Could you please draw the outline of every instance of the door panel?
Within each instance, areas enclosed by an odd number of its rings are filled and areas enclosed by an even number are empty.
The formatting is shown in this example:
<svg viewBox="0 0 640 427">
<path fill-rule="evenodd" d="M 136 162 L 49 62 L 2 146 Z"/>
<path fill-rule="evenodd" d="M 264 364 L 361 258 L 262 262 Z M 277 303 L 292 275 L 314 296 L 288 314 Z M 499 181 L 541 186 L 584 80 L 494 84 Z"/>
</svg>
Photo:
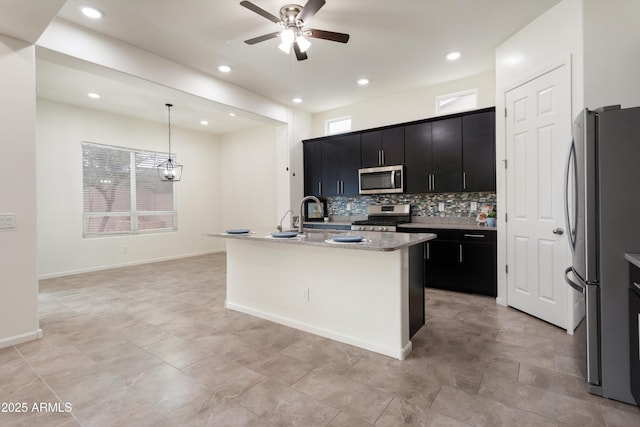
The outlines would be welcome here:
<svg viewBox="0 0 640 427">
<path fill-rule="evenodd" d="M 568 327 L 568 288 L 563 279 L 563 268 L 567 262 L 567 247 L 566 234 L 559 232 L 564 226 L 564 164 L 571 137 L 570 87 L 567 66 L 563 65 L 524 84 L 506 93 L 507 116 L 506 120 L 507 188 L 507 261 L 509 269 L 507 276 L 507 304 L 563 328 Z"/>
</svg>

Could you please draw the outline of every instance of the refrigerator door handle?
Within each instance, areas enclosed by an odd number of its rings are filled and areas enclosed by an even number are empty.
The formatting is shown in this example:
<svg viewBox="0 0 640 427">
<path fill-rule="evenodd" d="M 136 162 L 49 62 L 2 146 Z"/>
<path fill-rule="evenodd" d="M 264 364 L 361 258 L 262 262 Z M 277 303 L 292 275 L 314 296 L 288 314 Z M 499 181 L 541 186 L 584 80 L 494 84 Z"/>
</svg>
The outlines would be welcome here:
<svg viewBox="0 0 640 427">
<path fill-rule="evenodd" d="M 586 293 L 586 289 L 585 286 L 580 283 L 577 283 L 570 279 L 569 275 L 572 271 L 572 267 L 568 267 L 565 271 L 565 279 L 566 283 L 579 292 L 584 295 Z"/>
<path fill-rule="evenodd" d="M 567 156 L 565 171 L 565 179 L 564 183 L 565 191 L 564 195 L 565 207 L 565 217 L 566 227 L 568 231 L 569 243 L 572 254 L 575 254 L 576 236 L 576 232 L 575 227 L 572 227 L 569 208 L 569 178 L 572 164 L 573 162 L 574 176 L 574 192 L 573 197 L 575 202 L 574 205 L 574 226 L 577 221 L 577 183 L 576 156 L 575 142 L 573 139 Z"/>
</svg>

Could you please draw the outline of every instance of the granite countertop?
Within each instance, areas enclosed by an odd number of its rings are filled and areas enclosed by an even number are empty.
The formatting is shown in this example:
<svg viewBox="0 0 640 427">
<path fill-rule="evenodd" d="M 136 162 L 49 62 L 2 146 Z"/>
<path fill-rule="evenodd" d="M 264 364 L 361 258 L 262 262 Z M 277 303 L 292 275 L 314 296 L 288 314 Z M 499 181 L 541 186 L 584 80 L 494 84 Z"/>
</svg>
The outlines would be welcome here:
<svg viewBox="0 0 640 427">
<path fill-rule="evenodd" d="M 398 228 L 413 229 L 411 228 L 426 229 L 441 229 L 470 230 L 496 231 L 496 227 L 488 227 L 485 225 L 479 225 L 474 218 L 442 217 L 417 217 L 413 216 L 412 222 L 398 225 Z M 337 216 L 331 218 L 330 222 L 306 222 L 303 224 L 323 224 L 326 226 L 334 225 L 339 226 L 351 225 L 353 221 L 361 219 L 366 219 L 366 216 L 354 217 Z"/>
<path fill-rule="evenodd" d="M 626 261 L 627 260 L 634 265 L 639 268 L 640 268 L 640 254 L 632 254 L 629 253 L 625 254 Z"/>
<path fill-rule="evenodd" d="M 420 222 L 413 222 L 409 223 L 403 224 L 398 225 L 398 228 L 402 228 L 409 229 L 413 228 L 424 229 L 443 229 L 466 230 L 475 230 L 492 231 L 496 231 L 496 227 L 489 227 L 482 225 L 477 224 L 453 223 L 448 223 L 440 222 L 436 223 Z"/>
<path fill-rule="evenodd" d="M 348 231 L 308 230 L 301 235 L 290 238 L 275 238 L 271 236 L 272 230 L 254 230 L 247 234 L 211 233 L 206 236 L 224 238 L 267 242 L 277 244 L 304 245 L 372 251 L 393 251 L 412 246 L 436 238 L 436 234 L 426 233 L 409 233 Z M 332 237 L 354 235 L 365 237 L 362 243 L 340 243 L 331 241 Z"/>
</svg>

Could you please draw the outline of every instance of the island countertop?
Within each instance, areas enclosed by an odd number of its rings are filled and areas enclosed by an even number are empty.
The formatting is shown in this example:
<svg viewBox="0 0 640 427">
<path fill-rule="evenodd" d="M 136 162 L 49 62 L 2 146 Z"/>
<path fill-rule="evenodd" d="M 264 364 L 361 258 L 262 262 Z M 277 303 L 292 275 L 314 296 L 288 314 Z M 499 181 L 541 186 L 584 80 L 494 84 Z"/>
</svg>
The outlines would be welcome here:
<svg viewBox="0 0 640 427">
<path fill-rule="evenodd" d="M 632 254 L 628 253 L 624 255 L 627 261 L 628 261 L 637 267 L 639 267 L 640 269 L 640 254 Z"/>
<path fill-rule="evenodd" d="M 233 234 L 225 232 L 207 234 L 207 236 L 234 239 L 270 242 L 277 244 L 304 245 L 351 249 L 369 251 L 393 251 L 419 244 L 436 238 L 436 234 L 428 233 L 412 233 L 378 232 L 323 230 L 305 230 L 303 234 L 288 238 L 274 237 L 271 234 L 274 230 L 254 230 L 244 234 Z M 362 236 L 364 241 L 356 243 L 344 243 L 331 241 L 335 236 Z"/>
</svg>

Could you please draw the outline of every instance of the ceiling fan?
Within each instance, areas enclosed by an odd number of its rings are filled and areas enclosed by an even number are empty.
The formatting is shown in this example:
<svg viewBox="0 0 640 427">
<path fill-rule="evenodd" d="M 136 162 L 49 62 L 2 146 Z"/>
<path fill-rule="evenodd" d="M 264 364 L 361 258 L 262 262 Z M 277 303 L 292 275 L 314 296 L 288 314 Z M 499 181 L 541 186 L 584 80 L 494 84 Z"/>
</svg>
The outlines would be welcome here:
<svg viewBox="0 0 640 427">
<path fill-rule="evenodd" d="M 308 0 L 304 7 L 296 4 L 290 4 L 283 6 L 280 10 L 280 18 L 275 16 L 254 4 L 249 1 L 241 1 L 240 5 L 260 15 L 281 26 L 282 30 L 256 37 L 245 41 L 247 44 L 251 45 L 277 37 L 281 37 L 280 49 L 287 53 L 293 48 L 298 61 L 305 60 L 308 58 L 306 51 L 310 46 L 310 42 L 304 37 L 309 37 L 328 40 L 343 43 L 347 43 L 349 39 L 349 34 L 313 29 L 304 28 L 304 26 L 318 11 L 326 3 L 325 0 Z"/>
</svg>

